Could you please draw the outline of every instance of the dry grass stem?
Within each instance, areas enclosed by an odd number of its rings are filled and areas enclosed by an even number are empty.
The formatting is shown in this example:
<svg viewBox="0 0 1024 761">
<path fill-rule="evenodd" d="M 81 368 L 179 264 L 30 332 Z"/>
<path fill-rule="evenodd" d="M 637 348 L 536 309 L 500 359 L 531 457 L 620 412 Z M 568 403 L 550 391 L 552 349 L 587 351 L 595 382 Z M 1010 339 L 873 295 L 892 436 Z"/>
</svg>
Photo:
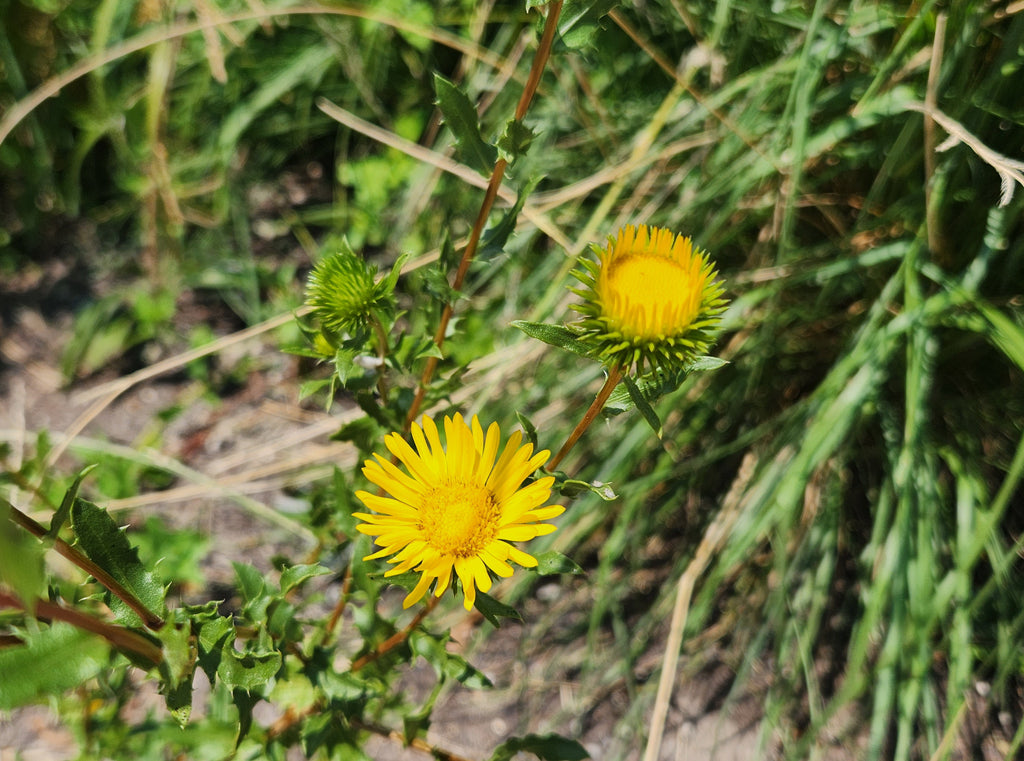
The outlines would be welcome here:
<svg viewBox="0 0 1024 761">
<path fill-rule="evenodd" d="M 678 581 L 669 634 L 664 653 L 661 672 L 643 761 L 657 761 L 659 755 L 673 689 L 675 685 L 677 667 L 692 593 L 697 580 L 708 566 L 713 556 L 724 544 L 741 512 L 744 501 L 742 497 L 754 473 L 757 459 L 752 452 L 747 452 L 718 514 L 705 531 L 704 536 L 693 558 Z"/>
<path fill-rule="evenodd" d="M 965 144 L 983 161 L 991 166 L 999 175 L 1001 182 L 1000 207 L 1006 207 L 1012 199 L 1015 189 L 1015 183 L 1024 187 L 1024 162 L 1007 157 L 989 148 L 959 123 L 936 108 L 930 107 L 926 104 L 912 102 L 905 105 L 906 109 L 919 112 L 931 118 L 949 133 L 949 138 L 935 149 L 938 152 L 944 152 L 958 143 Z"/>
</svg>

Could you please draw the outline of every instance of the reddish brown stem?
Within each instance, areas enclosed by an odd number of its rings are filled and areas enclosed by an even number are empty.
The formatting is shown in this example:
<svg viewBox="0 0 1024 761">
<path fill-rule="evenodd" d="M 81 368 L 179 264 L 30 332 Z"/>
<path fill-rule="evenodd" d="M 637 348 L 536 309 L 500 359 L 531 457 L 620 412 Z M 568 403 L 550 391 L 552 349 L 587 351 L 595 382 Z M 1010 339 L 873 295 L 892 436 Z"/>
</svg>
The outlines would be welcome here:
<svg viewBox="0 0 1024 761">
<path fill-rule="evenodd" d="M 432 595 L 424 606 L 409 623 L 406 627 L 393 635 L 379 645 L 372 651 L 354 661 L 349 670 L 356 671 L 375 661 L 407 640 L 409 636 L 438 604 L 440 598 Z"/>
<path fill-rule="evenodd" d="M 163 619 L 146 608 L 137 598 L 106 571 L 76 549 L 59 538 L 54 538 L 54 548 L 57 552 L 89 574 L 132 609 L 142 620 L 149 629 L 158 630 L 164 625 Z M 48 533 L 43 526 L 8 503 L 12 521 L 37 537 L 42 538 Z"/>
<path fill-rule="evenodd" d="M 163 656 L 161 648 L 141 635 L 126 628 L 108 623 L 50 601 L 39 600 L 34 603 L 34 615 L 41 619 L 65 622 L 77 628 L 99 635 L 120 651 L 129 651 L 147 660 L 155 665 L 162 662 Z M 28 610 L 29 606 L 13 595 L 0 591 L 0 607 Z"/>
<path fill-rule="evenodd" d="M 476 253 L 486 223 L 498 193 L 507 165 L 505 159 L 499 158 L 496 162 L 477 217 L 461 259 L 452 286 L 456 291 L 461 288 L 472 260 Z M 515 120 L 522 120 L 538 88 L 543 71 L 550 54 L 562 6 L 562 0 L 556 0 L 549 4 L 545 27 L 526 83 L 515 111 Z M 414 398 L 406 418 L 404 430 L 408 431 L 419 413 L 431 381 L 438 365 L 438 357 L 429 357 L 425 366 Z M 434 338 L 435 343 L 441 350 L 453 310 L 451 304 L 446 304 Z"/>
<path fill-rule="evenodd" d="M 603 408 L 613 390 L 622 378 L 622 371 L 620 367 L 614 366 L 608 369 L 608 375 L 604 384 L 583 417 L 559 451 L 546 466 L 548 470 L 554 471 L 564 458 L 570 451 Z"/>
<path fill-rule="evenodd" d="M 332 635 L 340 619 L 347 604 L 352 580 L 351 565 L 346 570 L 339 595 L 339 599 L 325 628 L 325 635 Z"/>
</svg>

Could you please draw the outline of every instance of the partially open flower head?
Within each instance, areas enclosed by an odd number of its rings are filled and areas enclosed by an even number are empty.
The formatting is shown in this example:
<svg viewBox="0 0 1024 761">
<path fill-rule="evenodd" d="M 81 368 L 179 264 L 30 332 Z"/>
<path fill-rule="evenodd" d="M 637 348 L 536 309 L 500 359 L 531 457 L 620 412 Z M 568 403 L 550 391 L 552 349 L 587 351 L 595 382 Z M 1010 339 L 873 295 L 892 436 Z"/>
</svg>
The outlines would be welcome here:
<svg viewBox="0 0 1024 761">
<path fill-rule="evenodd" d="M 604 249 L 592 247 L 599 260 L 580 259 L 582 269 L 573 271 L 583 288 L 571 289 L 585 300 L 572 307 L 582 314 L 582 339 L 594 343 L 596 355 L 607 364 L 623 367 L 677 369 L 704 354 L 713 342 L 715 329 L 727 304 L 713 265 L 705 253 L 695 247 L 691 239 L 665 229 L 628 226 L 622 228 Z"/>
<path fill-rule="evenodd" d="M 564 507 L 546 504 L 555 478 L 545 477 L 523 484 L 550 457 L 547 450 L 534 454 L 532 444 L 522 444 L 522 433 L 513 432 L 499 457 L 501 438 L 499 426 L 492 422 L 485 434 L 476 416 L 467 425 L 460 413 L 443 421 L 446 446 L 442 445 L 439 430 L 430 416 L 411 429 L 414 448 L 395 432 L 385 438 L 387 448 L 405 470 L 378 454 L 364 463 L 363 474 L 390 497 L 358 491 L 356 496 L 374 513 L 354 513 L 362 522 L 356 530 L 371 536 L 381 549 L 363 559 L 370 560 L 391 555 L 388 577 L 410 571 L 422 574 L 417 584 L 404 600 L 406 609 L 421 599 L 430 587 L 439 598 L 452 582 L 453 571 L 461 582 L 467 611 L 474 605 L 477 589 L 486 593 L 492 586 L 492 573 L 504 578 L 514 573 L 510 561 L 525 567 L 535 567 L 538 560 L 513 545 L 555 531 L 555 525 L 543 522 L 562 514 Z"/>
</svg>

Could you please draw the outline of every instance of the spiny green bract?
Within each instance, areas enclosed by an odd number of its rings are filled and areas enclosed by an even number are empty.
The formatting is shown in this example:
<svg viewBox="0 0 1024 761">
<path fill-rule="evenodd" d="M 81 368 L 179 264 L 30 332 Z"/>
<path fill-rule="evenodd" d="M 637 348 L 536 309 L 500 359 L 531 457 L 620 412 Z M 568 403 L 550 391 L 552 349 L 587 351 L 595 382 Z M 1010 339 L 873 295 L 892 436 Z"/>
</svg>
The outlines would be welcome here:
<svg viewBox="0 0 1024 761">
<path fill-rule="evenodd" d="M 582 287 L 567 289 L 583 299 L 582 303 L 570 305 L 571 309 L 580 313 L 583 318 L 569 327 L 578 331 L 579 340 L 591 346 L 591 356 L 608 366 L 617 366 L 626 369 L 635 367 L 637 374 L 642 374 L 646 370 L 680 371 L 700 356 L 705 355 L 715 341 L 721 317 L 727 305 L 722 284 L 709 277 L 702 293 L 702 307 L 696 319 L 682 333 L 649 338 L 625 335 L 604 313 L 597 285 L 601 262 L 582 257 L 572 274 Z M 600 258 L 604 252 L 595 244 L 591 250 Z"/>
<path fill-rule="evenodd" d="M 394 288 L 400 268 L 398 263 L 386 278 L 376 282 L 377 269 L 368 264 L 343 241 L 340 250 L 322 259 L 310 274 L 307 285 L 306 302 L 312 308 L 325 337 L 333 344 L 344 334 L 355 335 L 364 331 L 375 322 L 383 322 L 394 313 Z"/>
</svg>

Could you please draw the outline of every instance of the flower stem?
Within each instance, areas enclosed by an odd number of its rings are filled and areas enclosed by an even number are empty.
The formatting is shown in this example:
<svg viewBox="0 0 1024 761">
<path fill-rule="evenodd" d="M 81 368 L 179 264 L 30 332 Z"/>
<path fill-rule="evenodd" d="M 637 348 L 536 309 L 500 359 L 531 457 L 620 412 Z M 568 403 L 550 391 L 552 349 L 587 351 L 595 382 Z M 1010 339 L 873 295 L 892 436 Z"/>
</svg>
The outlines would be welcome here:
<svg viewBox="0 0 1024 761">
<path fill-rule="evenodd" d="M 389 347 L 387 334 L 380 320 L 376 314 L 372 314 L 371 324 L 374 331 L 377 342 L 377 356 L 381 361 L 381 365 L 377 369 L 377 383 L 378 393 L 380 397 L 380 404 L 385 407 L 388 405 L 388 388 L 386 374 L 386 359 Z"/>
<path fill-rule="evenodd" d="M 546 466 L 547 470 L 554 471 L 564 458 L 570 451 L 593 421 L 604 406 L 612 392 L 622 378 L 622 370 L 620 366 L 616 365 L 609 368 L 607 377 L 604 384 L 598 393 L 595 399 L 562 447 L 554 457 Z"/>
<path fill-rule="evenodd" d="M 550 54 L 562 7 L 563 0 L 553 0 L 549 5 L 543 33 L 534 58 L 528 78 L 515 111 L 515 120 L 522 120 L 526 113 L 539 85 L 543 71 Z M 500 157 L 496 162 L 474 225 L 464 251 L 452 285 L 453 289 L 457 291 L 461 288 L 472 260 L 476 253 L 487 220 L 501 185 L 508 162 Z M 439 362 L 438 357 L 429 357 L 425 366 L 414 398 L 406 418 L 405 428 L 407 432 L 418 415 Z M 441 349 L 453 311 L 451 303 L 445 305 L 434 339 L 435 344 Z"/>
<path fill-rule="evenodd" d="M 375 661 L 407 640 L 409 636 L 438 604 L 441 598 L 432 595 L 427 602 L 406 627 L 393 635 L 379 645 L 372 651 L 354 661 L 349 669 L 354 672 Z"/>
</svg>

